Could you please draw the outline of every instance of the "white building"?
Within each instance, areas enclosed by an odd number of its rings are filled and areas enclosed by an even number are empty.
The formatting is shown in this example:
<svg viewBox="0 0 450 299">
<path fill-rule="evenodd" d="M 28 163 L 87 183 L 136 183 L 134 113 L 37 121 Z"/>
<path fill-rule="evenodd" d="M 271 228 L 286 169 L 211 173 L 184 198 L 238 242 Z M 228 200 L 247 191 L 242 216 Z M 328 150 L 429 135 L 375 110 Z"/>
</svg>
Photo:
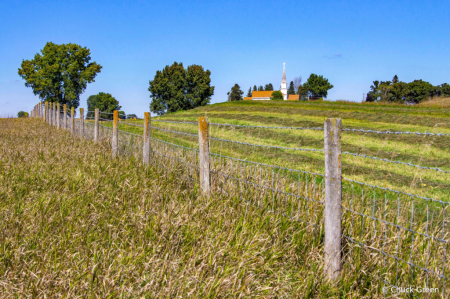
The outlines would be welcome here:
<svg viewBox="0 0 450 299">
<path fill-rule="evenodd" d="M 274 91 L 273 90 L 271 91 L 253 91 L 252 93 L 252 97 L 245 97 L 244 100 L 270 100 L 271 96 Z M 283 98 L 285 101 L 288 100 L 287 87 L 286 77 L 285 70 L 285 63 L 283 63 L 283 74 L 281 84 L 281 90 L 280 90 L 283 95 Z M 297 99 L 298 101 L 298 97 L 297 95 Z"/>
</svg>

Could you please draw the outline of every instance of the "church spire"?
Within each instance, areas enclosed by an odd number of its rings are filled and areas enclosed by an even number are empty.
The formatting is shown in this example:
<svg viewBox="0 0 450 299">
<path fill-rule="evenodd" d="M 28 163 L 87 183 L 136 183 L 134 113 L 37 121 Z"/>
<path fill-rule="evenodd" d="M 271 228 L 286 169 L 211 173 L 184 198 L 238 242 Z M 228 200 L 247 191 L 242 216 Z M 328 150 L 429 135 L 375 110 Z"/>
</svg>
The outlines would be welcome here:
<svg viewBox="0 0 450 299">
<path fill-rule="evenodd" d="M 283 72 L 282 83 L 286 83 L 286 79 L 285 68 L 285 63 L 283 63 Z"/>
</svg>

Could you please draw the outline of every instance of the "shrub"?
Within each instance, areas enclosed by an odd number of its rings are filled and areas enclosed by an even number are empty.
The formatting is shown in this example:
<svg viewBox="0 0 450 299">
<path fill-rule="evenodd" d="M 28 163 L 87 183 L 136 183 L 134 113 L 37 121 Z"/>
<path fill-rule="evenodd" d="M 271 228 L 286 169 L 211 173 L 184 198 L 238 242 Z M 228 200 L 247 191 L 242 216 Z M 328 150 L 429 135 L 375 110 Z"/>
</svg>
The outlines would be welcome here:
<svg viewBox="0 0 450 299">
<path fill-rule="evenodd" d="M 270 99 L 274 101 L 282 101 L 284 100 L 283 95 L 280 91 L 275 91 L 271 94 L 271 98 Z"/>
<path fill-rule="evenodd" d="M 19 111 L 17 116 L 19 117 L 17 118 L 25 118 L 29 116 L 30 115 L 26 112 L 22 111 Z"/>
</svg>

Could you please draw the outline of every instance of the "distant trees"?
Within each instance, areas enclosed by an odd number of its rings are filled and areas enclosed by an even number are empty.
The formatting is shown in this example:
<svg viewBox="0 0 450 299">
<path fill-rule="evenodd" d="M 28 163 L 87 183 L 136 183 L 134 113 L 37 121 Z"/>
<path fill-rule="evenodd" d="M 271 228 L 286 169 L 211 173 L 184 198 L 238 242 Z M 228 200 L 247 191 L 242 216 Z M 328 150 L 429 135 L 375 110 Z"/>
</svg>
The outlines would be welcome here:
<svg viewBox="0 0 450 299">
<path fill-rule="evenodd" d="M 70 43 L 58 45 L 48 41 L 40 53 L 37 53 L 32 60 L 23 60 L 21 66 L 18 70 L 19 77 L 25 80 L 25 86 L 33 88 L 33 93 L 44 101 L 53 102 L 58 102 L 62 105 L 66 103 L 69 109 L 72 107 L 77 108 L 79 105 L 80 95 L 86 88 L 88 83 L 94 82 L 94 79 L 101 70 L 102 66 L 94 62 L 90 62 L 90 50 L 79 45 Z"/>
<path fill-rule="evenodd" d="M 396 74 L 391 81 L 379 81 L 377 80 L 373 81 L 373 85 L 370 86 L 370 90 L 367 94 L 366 99 L 367 102 L 377 102 L 412 103 L 419 103 L 432 97 L 432 96 L 439 95 L 443 96 L 450 95 L 450 90 L 448 90 L 448 84 L 444 83 L 435 87 L 431 83 L 421 80 L 415 80 L 409 83 L 406 83 L 399 80 Z"/>
<path fill-rule="evenodd" d="M 27 118 L 29 116 L 28 112 L 23 111 L 19 111 L 17 115 L 18 118 Z"/>
<path fill-rule="evenodd" d="M 229 101 L 239 101 L 243 100 L 242 94 L 243 96 L 244 92 L 239 88 L 241 87 L 237 84 L 235 84 L 227 94 L 229 98 Z"/>
<path fill-rule="evenodd" d="M 136 114 L 129 114 L 125 117 L 128 119 L 132 119 L 137 118 Z"/>
<path fill-rule="evenodd" d="M 300 76 L 296 77 L 293 79 L 294 89 L 296 91 L 297 91 L 299 87 L 302 83 L 302 78 L 303 77 Z"/>
<path fill-rule="evenodd" d="M 304 86 L 308 91 L 309 95 L 311 99 L 317 99 L 323 97 L 327 97 L 328 90 L 333 88 L 334 86 L 327 81 L 329 80 L 325 78 L 321 75 L 311 74 Z"/>
<path fill-rule="evenodd" d="M 251 87 L 250 87 L 247 94 L 247 97 L 252 97 L 252 92 Z"/>
<path fill-rule="evenodd" d="M 291 81 L 289 87 L 288 91 L 287 89 L 287 94 L 289 95 L 293 94 L 292 95 L 296 94 L 295 90 L 294 83 L 295 82 Z"/>
<path fill-rule="evenodd" d="M 208 70 L 205 71 L 201 65 L 192 65 L 185 69 L 182 63 L 175 62 L 171 66 L 167 65 L 162 71 L 157 71 L 153 80 L 149 81 L 149 86 L 148 90 L 150 91 L 152 100 L 150 106 L 150 110 L 158 115 L 162 115 L 169 112 L 192 109 L 196 107 L 207 105 L 210 101 L 211 97 L 214 93 L 214 86 L 211 86 L 210 71 Z"/>
<path fill-rule="evenodd" d="M 258 89 L 258 91 L 264 91 L 264 89 L 262 85 L 260 85 Z"/>
<path fill-rule="evenodd" d="M 266 91 L 270 91 L 274 90 L 273 86 L 270 82 L 269 84 L 266 84 L 264 90 Z"/>
<path fill-rule="evenodd" d="M 253 90 L 253 91 L 257 91 L 258 90 L 256 85 L 254 85 Z"/>
<path fill-rule="evenodd" d="M 302 101 L 302 100 L 304 101 L 308 100 L 308 90 L 305 85 L 306 84 L 301 84 L 298 86 L 297 93 L 299 96 L 299 100 Z"/>
<path fill-rule="evenodd" d="M 100 92 L 96 95 L 92 95 L 88 97 L 87 102 L 87 107 L 88 111 L 92 111 L 96 109 L 98 109 L 102 112 L 109 113 L 113 113 L 114 110 L 119 110 L 122 108 L 119 104 L 119 100 L 118 102 L 111 94 L 102 92 Z M 112 119 L 114 115 L 110 114 L 106 114 L 101 116 L 101 118 Z"/>
<path fill-rule="evenodd" d="M 271 95 L 271 96 L 270 100 L 279 101 L 283 101 L 283 93 L 282 95 L 281 91 L 273 91 Z"/>
</svg>

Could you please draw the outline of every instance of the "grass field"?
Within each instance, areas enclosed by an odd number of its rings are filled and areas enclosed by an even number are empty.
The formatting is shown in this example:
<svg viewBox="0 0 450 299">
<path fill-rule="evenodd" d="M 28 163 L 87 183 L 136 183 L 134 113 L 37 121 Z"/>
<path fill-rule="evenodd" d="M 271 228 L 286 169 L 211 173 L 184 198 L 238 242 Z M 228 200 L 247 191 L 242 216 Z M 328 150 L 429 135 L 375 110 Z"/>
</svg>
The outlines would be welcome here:
<svg viewBox="0 0 450 299">
<path fill-rule="evenodd" d="M 425 107 L 399 105 L 343 103 L 339 102 L 265 102 L 247 101 L 216 104 L 191 110 L 169 114 L 155 119 L 183 121 L 197 121 L 199 116 L 207 116 L 210 122 L 217 123 L 270 126 L 322 127 L 326 118 L 342 118 L 343 128 L 440 133 L 450 134 L 450 109 L 440 101 L 440 106 L 429 105 Z M 379 134 L 355 132 L 342 132 L 342 151 L 344 151 L 430 167 L 437 167 L 450 172 L 450 136 L 432 136 Z M 450 174 L 358 157 L 343 155 L 342 160 L 344 177 L 366 183 L 441 200 L 449 201 Z M 259 148 L 211 140 L 211 152 L 253 161 L 320 173 L 324 172 L 324 153 L 316 153 L 274 149 Z M 238 128 L 219 126 L 210 126 L 210 136 L 218 138 L 267 145 L 287 147 L 323 149 L 323 130 L 291 130 Z M 151 136 L 189 147 L 198 148 L 197 138 L 178 134 L 165 132 L 154 129 Z M 171 130 L 196 134 L 198 129 L 196 125 L 166 123 L 154 121 L 151 125 Z M 141 134 L 143 128 L 120 125 L 120 130 Z M 129 122 L 142 124 L 142 120 Z M 104 126 L 113 126 L 109 122 Z"/>
</svg>

